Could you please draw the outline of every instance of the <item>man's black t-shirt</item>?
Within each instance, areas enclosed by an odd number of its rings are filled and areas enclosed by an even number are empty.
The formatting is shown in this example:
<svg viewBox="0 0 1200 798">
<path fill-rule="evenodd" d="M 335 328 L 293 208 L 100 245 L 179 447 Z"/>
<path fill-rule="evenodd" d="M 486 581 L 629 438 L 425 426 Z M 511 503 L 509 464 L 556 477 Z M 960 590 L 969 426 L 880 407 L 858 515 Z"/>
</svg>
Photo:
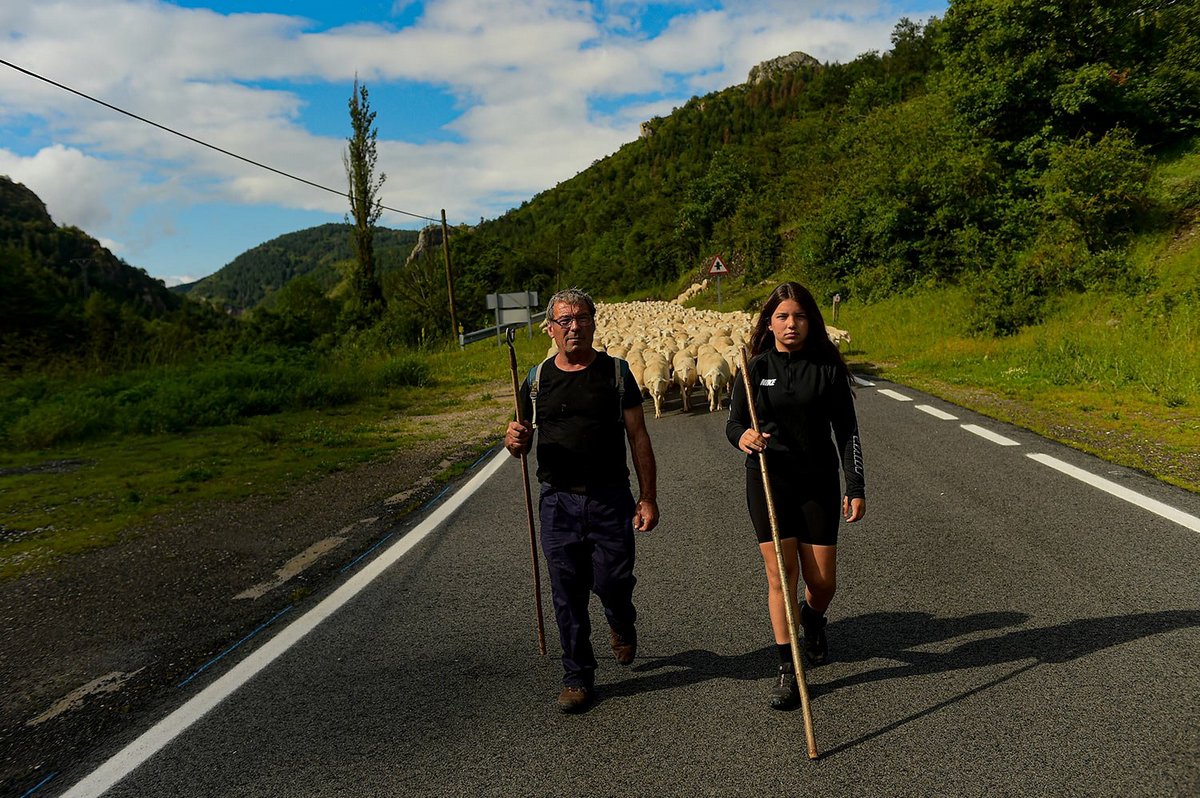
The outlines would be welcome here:
<svg viewBox="0 0 1200 798">
<path fill-rule="evenodd" d="M 543 363 L 538 376 L 537 415 L 537 479 L 561 488 L 581 486 L 593 488 L 627 484 L 629 473 L 626 461 L 624 410 L 642 404 L 641 392 L 625 361 L 620 361 L 624 387 L 623 395 L 618 391 L 613 357 L 598 351 L 593 363 L 579 371 L 565 372 L 558 368 L 552 358 Z M 526 420 L 534 419 L 528 376 L 522 387 L 523 414 Z"/>
</svg>

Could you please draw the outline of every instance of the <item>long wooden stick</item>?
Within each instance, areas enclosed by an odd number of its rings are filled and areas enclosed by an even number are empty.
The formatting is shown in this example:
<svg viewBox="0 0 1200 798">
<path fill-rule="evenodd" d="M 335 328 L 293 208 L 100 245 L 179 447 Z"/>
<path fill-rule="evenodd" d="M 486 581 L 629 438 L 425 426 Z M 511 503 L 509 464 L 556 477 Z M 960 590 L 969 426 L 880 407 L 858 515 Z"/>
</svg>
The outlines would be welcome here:
<svg viewBox="0 0 1200 798">
<path fill-rule="evenodd" d="M 760 467 L 781 588 L 784 595 L 785 611 L 794 668 L 800 695 L 808 758 L 812 760 L 818 759 L 810 702 L 799 644 L 796 618 L 798 611 L 795 605 L 795 598 L 788 584 L 776 512 L 769 477 L 766 452 L 759 452 Z M 753 431 L 760 432 L 745 347 L 740 347 L 741 369 Z"/>
<path fill-rule="evenodd" d="M 523 452 L 520 457 L 527 514 L 534 588 L 534 595 L 539 653 L 544 656 L 546 651 L 544 625 L 541 596 L 540 569 L 538 560 L 536 536 L 527 455 Z M 509 327 L 506 334 L 506 341 L 508 346 L 516 415 L 516 420 L 520 423 L 524 423 L 520 398 L 517 362 L 513 344 L 514 336 L 514 328 Z"/>
</svg>

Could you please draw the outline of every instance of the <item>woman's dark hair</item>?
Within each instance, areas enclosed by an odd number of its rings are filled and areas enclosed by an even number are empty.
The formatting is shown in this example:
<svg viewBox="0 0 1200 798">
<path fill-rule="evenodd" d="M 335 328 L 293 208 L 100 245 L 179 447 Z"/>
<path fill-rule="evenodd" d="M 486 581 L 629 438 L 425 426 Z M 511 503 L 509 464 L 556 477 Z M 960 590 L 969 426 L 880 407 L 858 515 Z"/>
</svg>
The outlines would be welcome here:
<svg viewBox="0 0 1200 798">
<path fill-rule="evenodd" d="M 802 351 L 815 360 L 840 364 L 845 369 L 845 363 L 836 346 L 829 338 L 826 326 L 817 303 L 810 291 L 797 282 L 789 281 L 778 286 L 765 301 L 754 326 L 750 341 L 750 356 L 756 355 L 774 348 L 774 337 L 770 327 L 771 318 L 778 307 L 785 299 L 797 302 L 808 318 L 809 328 Z"/>
</svg>

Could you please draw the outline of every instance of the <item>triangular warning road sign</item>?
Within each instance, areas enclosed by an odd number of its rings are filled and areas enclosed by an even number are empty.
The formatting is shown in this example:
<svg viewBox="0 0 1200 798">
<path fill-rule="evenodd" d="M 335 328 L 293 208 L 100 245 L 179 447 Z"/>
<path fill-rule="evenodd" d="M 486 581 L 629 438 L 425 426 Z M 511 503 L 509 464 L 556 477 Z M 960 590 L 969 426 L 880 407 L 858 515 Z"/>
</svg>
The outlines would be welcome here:
<svg viewBox="0 0 1200 798">
<path fill-rule="evenodd" d="M 714 256 L 711 264 L 708 270 L 708 274 L 713 275 L 724 275 L 729 273 L 729 270 L 719 256 Z"/>
</svg>

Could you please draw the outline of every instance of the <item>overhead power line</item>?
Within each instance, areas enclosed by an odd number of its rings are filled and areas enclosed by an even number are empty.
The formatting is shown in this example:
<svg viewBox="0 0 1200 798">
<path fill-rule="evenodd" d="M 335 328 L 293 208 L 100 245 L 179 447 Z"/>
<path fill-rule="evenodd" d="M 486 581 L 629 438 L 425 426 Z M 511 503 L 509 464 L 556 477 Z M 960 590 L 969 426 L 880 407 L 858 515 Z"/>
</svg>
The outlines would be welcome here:
<svg viewBox="0 0 1200 798">
<path fill-rule="evenodd" d="M 0 63 L 17 71 L 71 93 L 124 115 L 220 153 L 260 168 L 324 191 L 349 199 L 349 194 L 317 183 L 222 148 L 143 117 L 7 61 L 0 59 Z M 379 206 L 385 210 L 432 222 L 439 222 L 439 219 L 383 205 Z"/>
</svg>

